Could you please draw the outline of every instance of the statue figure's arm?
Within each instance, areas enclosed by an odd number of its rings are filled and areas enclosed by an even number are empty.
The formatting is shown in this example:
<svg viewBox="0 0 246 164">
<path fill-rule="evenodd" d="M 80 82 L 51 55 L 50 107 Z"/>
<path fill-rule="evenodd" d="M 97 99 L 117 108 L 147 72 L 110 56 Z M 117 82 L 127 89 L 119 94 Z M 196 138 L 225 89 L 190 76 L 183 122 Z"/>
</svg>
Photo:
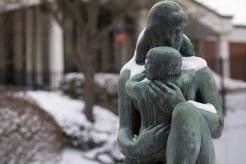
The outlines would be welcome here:
<svg viewBox="0 0 246 164">
<path fill-rule="evenodd" d="M 215 113 L 203 110 L 200 110 L 206 120 L 210 130 L 212 138 L 217 138 L 221 136 L 223 128 L 224 123 L 224 119 L 223 114 L 221 103 L 218 91 L 217 92 L 216 84 L 211 71 L 208 66 L 200 70 L 196 72 L 196 82 L 198 85 L 197 92 L 198 102 L 206 104 L 208 103 L 213 105 L 216 111 Z"/>
<path fill-rule="evenodd" d="M 135 117 L 134 118 L 133 112 L 131 108 L 131 100 L 127 93 L 126 94 L 125 85 L 128 79 L 129 81 L 130 76 L 130 72 L 129 70 L 125 70 L 121 72 L 120 77 L 118 84 L 118 95 L 119 93 L 118 100 L 118 106 L 120 123 L 120 127 L 118 137 L 117 139 L 119 147 L 121 151 L 126 157 L 131 158 L 136 157 L 137 155 L 135 147 L 134 149 L 135 144 L 133 138 L 134 138 L 133 125 L 134 119 L 139 119 Z"/>
<path fill-rule="evenodd" d="M 125 87 L 126 83 L 130 77 L 130 70 L 125 70 L 121 72 L 118 87 L 119 99 L 118 106 L 120 122 L 120 126 L 119 133 L 117 139 L 120 150 L 127 158 L 134 159 L 143 158 L 147 157 L 156 153 L 156 149 L 162 148 L 166 141 L 166 138 L 161 136 L 167 136 L 164 134 L 168 131 L 166 129 L 170 127 L 161 124 L 152 126 L 145 129 L 139 134 L 140 126 L 140 119 L 139 113 L 135 110 L 133 105 L 131 103 L 131 98 L 127 93 Z M 136 134 L 139 136 L 134 141 L 134 136 Z M 142 151 L 147 150 L 149 151 Z"/>
</svg>

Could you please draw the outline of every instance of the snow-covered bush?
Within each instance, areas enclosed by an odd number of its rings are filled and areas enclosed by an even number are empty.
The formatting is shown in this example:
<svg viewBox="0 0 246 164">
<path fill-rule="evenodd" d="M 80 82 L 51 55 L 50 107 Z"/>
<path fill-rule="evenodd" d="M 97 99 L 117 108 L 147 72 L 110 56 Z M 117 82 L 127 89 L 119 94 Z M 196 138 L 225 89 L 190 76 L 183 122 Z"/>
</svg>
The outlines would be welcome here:
<svg viewBox="0 0 246 164">
<path fill-rule="evenodd" d="M 65 75 L 63 80 L 61 81 L 59 86 L 59 90 L 61 90 L 63 94 L 67 95 L 72 98 L 77 99 L 82 98 L 84 94 L 85 90 L 84 89 L 85 78 L 83 74 L 79 73 L 70 73 Z"/>
<path fill-rule="evenodd" d="M 99 161 L 98 163 L 108 163 L 110 164 L 119 162 L 117 161 L 122 161 L 123 157 L 119 151 L 116 140 L 118 131 L 119 123 L 119 118 L 114 114 L 108 110 L 99 106 L 94 105 L 93 109 L 93 113 L 95 121 L 94 123 L 89 122 L 83 112 L 84 108 L 84 103 L 82 100 L 78 100 L 72 99 L 59 93 L 40 91 L 30 91 L 26 94 L 37 102 L 40 106 L 53 116 L 63 130 L 66 140 L 66 145 L 72 146 L 83 151 L 83 156 L 87 159 L 93 161 Z"/>
<path fill-rule="evenodd" d="M 117 92 L 117 83 L 119 75 L 118 74 L 98 73 L 95 76 L 94 80 L 95 82 L 95 86 L 96 102 L 101 105 L 105 104 L 109 104 L 112 106 L 116 108 L 117 106 L 117 97 L 118 99 Z M 85 92 L 84 90 L 85 78 L 83 74 L 79 73 L 68 73 L 70 74 L 66 74 L 64 78 L 61 82 L 59 88 L 62 92 L 64 94 L 76 99 L 81 98 L 83 98 Z"/>
<path fill-rule="evenodd" d="M 53 118 L 52 116 L 51 116 L 36 104 L 22 98 L 13 94 L 6 93 L 0 96 L 0 159 L 0 163 L 12 164 L 13 163 L 23 164 L 30 163 L 48 163 L 52 161 L 54 163 L 58 159 L 63 147 L 63 141 L 62 134 L 60 128 Z"/>
</svg>

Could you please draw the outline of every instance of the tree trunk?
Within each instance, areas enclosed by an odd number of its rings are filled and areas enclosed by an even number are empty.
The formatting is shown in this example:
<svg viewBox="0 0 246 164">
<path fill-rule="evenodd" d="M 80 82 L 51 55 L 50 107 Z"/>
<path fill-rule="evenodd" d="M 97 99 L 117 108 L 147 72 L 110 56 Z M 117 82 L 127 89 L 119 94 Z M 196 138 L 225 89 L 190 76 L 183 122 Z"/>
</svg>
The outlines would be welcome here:
<svg viewBox="0 0 246 164">
<path fill-rule="evenodd" d="M 86 116 L 88 117 L 86 118 L 92 122 L 94 121 L 93 112 L 93 106 L 95 102 L 95 85 L 94 81 L 95 69 L 95 57 L 93 50 L 88 52 L 92 52 L 91 53 L 86 55 L 88 67 L 86 67 L 85 78 L 86 76 L 85 89 L 85 107 L 84 111 Z"/>
<path fill-rule="evenodd" d="M 94 82 L 95 66 L 96 68 L 95 62 L 95 58 L 97 54 L 98 46 L 98 37 L 96 37 L 98 34 L 98 26 L 99 6 L 99 1 L 97 0 L 90 0 L 92 1 L 88 4 L 87 13 L 87 29 L 86 27 L 87 33 L 87 42 L 85 45 L 87 44 L 87 48 L 86 46 L 82 51 L 86 52 L 86 48 L 88 52 L 84 54 L 85 64 L 85 75 L 86 79 L 85 88 L 85 111 L 84 111 L 88 119 L 89 120 L 93 122 L 94 120 L 93 113 L 92 109 L 95 101 L 95 86 Z"/>
</svg>

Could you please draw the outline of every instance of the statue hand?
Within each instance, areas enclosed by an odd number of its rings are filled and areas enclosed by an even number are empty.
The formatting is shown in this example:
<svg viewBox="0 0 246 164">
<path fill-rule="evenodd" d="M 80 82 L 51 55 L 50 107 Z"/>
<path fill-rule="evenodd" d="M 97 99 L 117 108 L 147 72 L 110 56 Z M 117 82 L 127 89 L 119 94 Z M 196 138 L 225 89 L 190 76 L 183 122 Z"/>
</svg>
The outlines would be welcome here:
<svg viewBox="0 0 246 164">
<path fill-rule="evenodd" d="M 165 102 L 169 108 L 173 110 L 177 104 L 181 103 L 182 102 L 186 101 L 180 89 L 176 84 L 169 82 L 165 84 L 162 83 L 158 81 L 154 81 L 154 83 L 156 86 L 157 87 L 162 91 L 162 95 L 164 96 Z"/>
<path fill-rule="evenodd" d="M 162 122 L 162 124 L 150 126 L 146 128 L 141 132 L 136 141 L 136 150 L 140 153 L 138 153 L 140 157 L 145 157 L 153 154 L 156 153 L 165 147 L 167 140 L 168 135 L 170 127 L 170 125 L 164 125 Z M 144 150 L 149 150 L 147 151 L 142 151 Z"/>
</svg>

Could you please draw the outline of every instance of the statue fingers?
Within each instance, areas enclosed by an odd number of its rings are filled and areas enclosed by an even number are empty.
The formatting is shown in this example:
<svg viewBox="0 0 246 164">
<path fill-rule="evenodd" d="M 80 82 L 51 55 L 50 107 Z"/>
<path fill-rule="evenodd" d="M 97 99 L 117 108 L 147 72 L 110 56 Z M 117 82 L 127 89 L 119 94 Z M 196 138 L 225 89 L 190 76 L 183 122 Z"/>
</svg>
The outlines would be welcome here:
<svg viewBox="0 0 246 164">
<path fill-rule="evenodd" d="M 162 90 L 163 93 L 163 91 L 167 92 L 171 92 L 171 89 L 169 87 L 162 83 L 158 81 L 153 81 L 154 84 Z"/>
<path fill-rule="evenodd" d="M 153 91 L 155 91 L 158 95 L 163 94 L 162 90 L 152 83 L 149 84 L 149 85 Z"/>
<path fill-rule="evenodd" d="M 152 129 L 153 127 L 154 129 L 154 125 L 151 125 L 149 126 L 142 131 L 147 131 Z"/>
<path fill-rule="evenodd" d="M 156 92 L 148 85 L 147 88 L 147 94 L 149 98 L 153 97 L 157 97 L 158 96 Z"/>
<path fill-rule="evenodd" d="M 161 129 L 163 129 L 165 125 L 163 124 L 165 123 L 160 123 L 162 124 L 159 124 L 151 129 L 151 132 L 154 133 L 155 133 Z"/>
<path fill-rule="evenodd" d="M 171 82 L 169 82 L 168 81 L 167 86 L 176 91 L 180 90 L 180 88 L 175 84 Z"/>
<path fill-rule="evenodd" d="M 164 127 L 163 127 L 157 131 L 156 130 L 155 135 L 156 137 L 165 135 L 168 136 L 169 132 L 171 127 L 169 123 L 168 125 L 164 125 Z"/>
</svg>

